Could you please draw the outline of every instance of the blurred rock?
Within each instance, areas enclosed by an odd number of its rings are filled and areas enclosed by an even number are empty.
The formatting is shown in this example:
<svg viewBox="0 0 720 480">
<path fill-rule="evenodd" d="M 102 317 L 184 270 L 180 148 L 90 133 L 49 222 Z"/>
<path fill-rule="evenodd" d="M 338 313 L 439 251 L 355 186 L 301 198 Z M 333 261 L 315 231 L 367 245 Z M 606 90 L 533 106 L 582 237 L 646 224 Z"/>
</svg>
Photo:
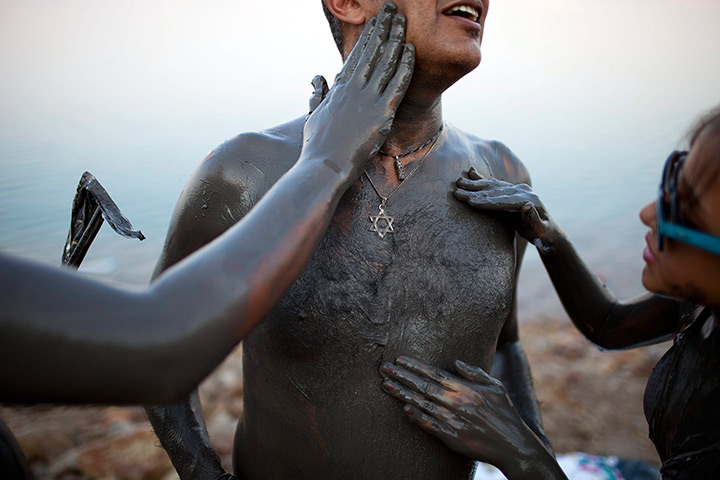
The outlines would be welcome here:
<svg viewBox="0 0 720 480">
<path fill-rule="evenodd" d="M 657 463 L 657 453 L 648 438 L 648 428 L 642 409 L 644 388 L 652 368 L 669 347 L 668 343 L 626 351 L 602 351 L 585 339 L 566 318 L 544 318 L 526 321 L 520 324 L 520 339 L 530 361 L 536 390 L 547 432 L 557 452 L 585 452 L 597 455 L 611 455 Z"/>
<path fill-rule="evenodd" d="M 160 478 L 173 468 L 163 449 L 154 446 L 156 439 L 153 432 L 146 425 L 139 425 L 108 434 L 105 438 L 76 448 L 68 452 L 57 460 L 48 472 L 50 477 L 59 478 L 69 474 L 79 475 L 79 478 L 100 478 L 108 480 L 147 480 Z"/>
</svg>

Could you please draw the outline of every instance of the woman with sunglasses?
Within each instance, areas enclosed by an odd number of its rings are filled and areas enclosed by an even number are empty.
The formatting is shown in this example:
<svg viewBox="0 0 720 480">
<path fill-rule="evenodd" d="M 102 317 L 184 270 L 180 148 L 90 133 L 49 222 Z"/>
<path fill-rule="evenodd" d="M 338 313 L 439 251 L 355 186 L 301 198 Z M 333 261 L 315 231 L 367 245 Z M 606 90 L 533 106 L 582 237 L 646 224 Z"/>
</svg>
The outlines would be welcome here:
<svg viewBox="0 0 720 480">
<path fill-rule="evenodd" d="M 641 221 L 649 227 L 643 257 L 646 263 L 641 280 L 650 293 L 620 303 L 588 268 L 528 185 L 513 185 L 493 179 L 485 179 L 473 171 L 459 182 L 454 196 L 476 209 L 518 212 L 519 233 L 536 246 L 569 317 L 588 339 L 606 349 L 631 348 L 673 338 L 673 344 L 652 372 L 645 392 L 644 407 L 652 439 L 661 458 L 661 479 L 720 479 L 720 329 L 717 322 L 720 318 L 720 106 L 701 119 L 690 135 L 690 152 L 674 152 L 665 163 L 658 198 L 640 211 Z M 459 377 L 409 357 L 400 357 L 395 364 L 383 364 L 384 391 L 406 403 L 405 410 L 411 420 L 443 440 L 451 449 L 499 467 L 509 479 L 566 479 L 553 457 L 520 418 L 501 384 L 482 370 L 457 361 L 454 366 Z"/>
</svg>

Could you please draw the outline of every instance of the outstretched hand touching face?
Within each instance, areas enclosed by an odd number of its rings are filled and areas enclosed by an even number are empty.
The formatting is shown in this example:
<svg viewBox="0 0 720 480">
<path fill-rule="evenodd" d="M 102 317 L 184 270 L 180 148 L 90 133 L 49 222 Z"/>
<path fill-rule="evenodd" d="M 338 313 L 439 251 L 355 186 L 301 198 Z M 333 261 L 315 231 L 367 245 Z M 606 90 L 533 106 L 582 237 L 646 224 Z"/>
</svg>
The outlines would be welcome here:
<svg viewBox="0 0 720 480">
<path fill-rule="evenodd" d="M 455 198 L 478 210 L 513 212 L 517 214 L 517 230 L 520 235 L 534 245 L 542 252 L 549 252 L 548 236 L 553 233 L 559 231 L 559 227 L 546 210 L 544 204 L 528 184 L 514 184 L 493 178 L 485 178 L 472 167 L 467 174 L 467 178 L 463 177 L 458 179 L 453 193 Z"/>
<path fill-rule="evenodd" d="M 409 86 L 414 66 L 414 46 L 405 44 L 406 21 L 404 16 L 396 13 L 396 6 L 389 1 L 382 8 L 379 14 L 368 22 L 361 36 L 329 91 L 323 77 L 316 77 L 313 81 L 314 91 L 310 103 L 311 113 L 304 127 L 303 155 L 310 155 L 332 163 L 353 181 L 362 173 L 368 162 L 377 152 L 389 133 L 396 110 Z"/>
</svg>

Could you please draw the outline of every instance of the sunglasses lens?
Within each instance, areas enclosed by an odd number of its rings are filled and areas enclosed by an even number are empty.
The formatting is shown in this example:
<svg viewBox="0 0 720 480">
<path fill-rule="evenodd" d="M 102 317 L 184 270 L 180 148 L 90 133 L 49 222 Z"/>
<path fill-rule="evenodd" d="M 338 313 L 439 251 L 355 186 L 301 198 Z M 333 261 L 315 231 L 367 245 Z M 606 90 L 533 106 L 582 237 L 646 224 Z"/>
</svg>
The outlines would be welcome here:
<svg viewBox="0 0 720 480">
<path fill-rule="evenodd" d="M 662 175 L 658 205 L 659 213 L 661 211 L 665 221 L 676 224 L 678 220 L 677 215 L 678 210 L 677 205 L 677 186 L 679 177 L 683 163 L 687 155 L 687 152 L 674 151 L 667 160 Z"/>
</svg>

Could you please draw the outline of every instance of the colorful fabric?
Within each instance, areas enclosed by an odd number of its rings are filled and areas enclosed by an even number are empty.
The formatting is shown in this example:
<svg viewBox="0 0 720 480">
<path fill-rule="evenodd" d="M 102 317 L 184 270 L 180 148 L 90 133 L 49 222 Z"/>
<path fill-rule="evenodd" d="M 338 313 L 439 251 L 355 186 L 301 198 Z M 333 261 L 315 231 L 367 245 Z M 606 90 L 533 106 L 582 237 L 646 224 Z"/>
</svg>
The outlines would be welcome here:
<svg viewBox="0 0 720 480">
<path fill-rule="evenodd" d="M 609 457 L 597 456 L 583 453 L 558 454 L 557 460 L 563 470 L 570 480 L 648 480 L 657 478 L 657 470 L 642 462 L 634 462 L 615 457 Z M 479 463 L 473 480 L 505 480 L 505 476 L 497 469 L 490 465 Z M 631 471 L 637 472 L 629 476 L 623 474 L 624 467 L 631 465 Z"/>
</svg>

